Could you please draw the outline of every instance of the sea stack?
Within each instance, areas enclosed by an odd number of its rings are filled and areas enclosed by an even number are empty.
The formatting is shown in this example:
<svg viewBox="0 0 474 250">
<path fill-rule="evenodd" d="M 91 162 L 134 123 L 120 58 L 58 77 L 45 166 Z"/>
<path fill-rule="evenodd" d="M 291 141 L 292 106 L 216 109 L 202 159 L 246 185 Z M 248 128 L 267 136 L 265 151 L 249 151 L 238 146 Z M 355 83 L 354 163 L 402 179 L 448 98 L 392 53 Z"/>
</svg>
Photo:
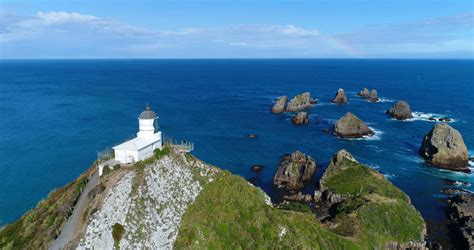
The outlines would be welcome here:
<svg viewBox="0 0 474 250">
<path fill-rule="evenodd" d="M 335 97 L 333 98 L 332 103 L 339 104 L 343 104 L 347 103 L 347 97 L 344 90 L 345 89 L 339 88 L 337 92 L 336 93 Z"/>
<path fill-rule="evenodd" d="M 274 185 L 281 186 L 286 186 L 286 190 L 295 190 L 303 188 L 305 181 L 310 181 L 316 171 L 316 164 L 315 160 L 311 156 L 307 156 L 303 153 L 299 151 L 294 151 L 291 155 L 287 155 L 283 156 L 281 160 L 273 181 Z"/>
<path fill-rule="evenodd" d="M 444 123 L 434 125 L 429 133 L 425 135 L 419 152 L 422 157 L 426 159 L 427 162 L 436 167 L 456 171 L 467 172 L 469 174 L 470 170 L 468 167 L 468 157 L 467 148 L 459 131 Z"/>
<path fill-rule="evenodd" d="M 362 89 L 362 90 L 358 92 L 358 94 L 360 97 L 367 98 L 369 94 L 369 90 L 366 88 Z"/>
<path fill-rule="evenodd" d="M 377 90 L 373 89 L 372 89 L 369 94 L 367 98 L 370 102 L 375 102 L 379 101 L 378 94 L 377 95 Z"/>
<path fill-rule="evenodd" d="M 336 122 L 334 126 L 334 135 L 339 137 L 346 138 L 360 138 L 366 136 L 370 136 L 374 135 L 374 132 L 361 120 L 353 114 L 348 112 Z"/>
<path fill-rule="evenodd" d="M 271 110 L 272 113 L 281 113 L 286 110 L 285 109 L 285 108 L 288 98 L 287 96 L 281 96 L 277 98 L 274 105 L 273 106 Z"/>
<path fill-rule="evenodd" d="M 399 120 L 404 120 L 413 118 L 412 112 L 409 105 L 405 101 L 401 100 L 402 101 L 398 101 L 396 104 L 386 111 L 386 113 L 390 115 L 393 118 Z"/>
<path fill-rule="evenodd" d="M 296 112 L 305 110 L 311 107 L 311 103 L 313 99 L 311 97 L 309 92 L 304 92 L 304 93 L 297 95 L 289 101 L 286 111 L 291 112 Z"/>
<path fill-rule="evenodd" d="M 302 112 L 297 113 L 292 119 L 292 123 L 296 125 L 304 125 L 308 124 L 309 120 L 308 117 L 307 112 L 302 111 Z"/>
</svg>

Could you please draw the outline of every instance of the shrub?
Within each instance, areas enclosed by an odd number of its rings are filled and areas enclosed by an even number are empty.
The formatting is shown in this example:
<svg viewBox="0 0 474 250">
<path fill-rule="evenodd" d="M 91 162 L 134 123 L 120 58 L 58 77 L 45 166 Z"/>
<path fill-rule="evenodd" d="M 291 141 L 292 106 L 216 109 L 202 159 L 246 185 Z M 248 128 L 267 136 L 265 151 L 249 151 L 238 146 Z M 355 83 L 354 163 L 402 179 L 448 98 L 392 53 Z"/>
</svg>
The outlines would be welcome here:
<svg viewBox="0 0 474 250">
<path fill-rule="evenodd" d="M 114 241 L 114 245 L 116 249 L 119 249 L 119 245 L 120 241 L 122 238 L 124 231 L 124 227 L 119 223 L 115 223 L 112 227 L 112 234 Z"/>
</svg>

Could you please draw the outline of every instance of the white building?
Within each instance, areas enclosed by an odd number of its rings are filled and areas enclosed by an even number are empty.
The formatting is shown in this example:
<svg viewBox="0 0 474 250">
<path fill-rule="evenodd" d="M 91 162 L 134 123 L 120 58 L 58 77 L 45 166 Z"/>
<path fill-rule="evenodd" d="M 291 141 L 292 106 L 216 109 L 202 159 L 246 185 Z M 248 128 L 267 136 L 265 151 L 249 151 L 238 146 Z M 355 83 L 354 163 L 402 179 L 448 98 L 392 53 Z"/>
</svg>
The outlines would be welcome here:
<svg viewBox="0 0 474 250">
<path fill-rule="evenodd" d="M 151 110 L 151 107 L 147 104 L 144 111 L 140 115 L 138 118 L 139 122 L 139 131 L 136 138 L 132 139 L 114 147 L 113 147 L 115 155 L 115 160 L 121 163 L 134 163 L 138 161 L 146 159 L 152 156 L 155 149 L 162 149 L 162 136 L 161 131 L 158 130 L 158 126 L 157 121 L 158 117 L 155 112 Z"/>
</svg>

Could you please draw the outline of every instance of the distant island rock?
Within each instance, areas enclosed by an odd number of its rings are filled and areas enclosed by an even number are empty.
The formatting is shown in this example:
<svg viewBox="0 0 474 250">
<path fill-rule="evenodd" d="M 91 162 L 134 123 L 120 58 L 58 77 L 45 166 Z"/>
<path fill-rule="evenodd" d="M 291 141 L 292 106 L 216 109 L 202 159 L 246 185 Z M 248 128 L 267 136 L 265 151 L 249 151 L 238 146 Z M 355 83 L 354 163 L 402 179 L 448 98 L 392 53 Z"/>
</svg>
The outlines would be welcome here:
<svg viewBox="0 0 474 250">
<path fill-rule="evenodd" d="M 365 88 L 358 92 L 358 94 L 359 96 L 366 99 L 371 102 L 376 102 L 380 100 L 378 96 L 377 90 L 373 89 L 369 92 L 370 91 L 366 88 Z"/>
<path fill-rule="evenodd" d="M 274 185 L 280 186 L 285 186 L 287 190 L 295 190 L 303 188 L 305 181 L 309 181 L 312 179 L 317 167 L 315 161 L 311 156 L 307 156 L 303 153 L 299 151 L 295 151 L 290 155 L 284 155 L 280 161 L 280 163 L 273 180 Z"/>
<path fill-rule="evenodd" d="M 274 113 L 281 113 L 285 111 L 285 108 L 288 98 L 287 96 L 281 96 L 277 98 L 274 105 L 272 107 L 271 112 Z"/>
<path fill-rule="evenodd" d="M 366 136 L 371 136 L 375 134 L 365 123 L 353 114 L 348 112 L 336 122 L 334 126 L 334 135 L 344 138 L 360 138 Z"/>
<path fill-rule="evenodd" d="M 257 137 L 257 135 L 255 134 L 249 134 L 246 136 L 250 139 L 256 139 Z"/>
<path fill-rule="evenodd" d="M 301 111 L 302 112 L 298 112 L 292 119 L 292 123 L 296 125 L 305 125 L 309 123 L 309 120 L 307 112 Z"/>
<path fill-rule="evenodd" d="M 346 104 L 347 102 L 347 97 L 345 92 L 344 89 L 340 88 L 339 88 L 336 93 L 335 97 L 333 98 L 332 103 L 339 104 Z"/>
<path fill-rule="evenodd" d="M 305 110 L 311 107 L 313 100 L 311 97 L 309 92 L 304 92 L 304 93 L 297 95 L 290 100 L 286 109 L 286 111 L 291 112 L 296 112 Z"/>
<path fill-rule="evenodd" d="M 413 118 L 412 112 L 409 105 L 405 101 L 401 100 L 402 101 L 398 101 L 396 104 L 386 111 L 386 113 L 390 115 L 393 118 L 399 120 L 404 120 Z"/>
<path fill-rule="evenodd" d="M 425 158 L 428 163 L 440 168 L 464 172 L 470 172 L 468 165 L 468 155 L 467 148 L 459 131 L 444 123 L 434 125 L 429 134 L 426 134 L 422 142 L 419 152 L 422 157 Z"/>
<path fill-rule="evenodd" d="M 370 102 L 378 102 L 380 100 L 377 93 L 377 90 L 373 89 L 372 89 L 369 94 L 367 98 Z"/>
<path fill-rule="evenodd" d="M 367 98 L 369 95 L 369 90 L 367 88 L 363 88 L 362 90 L 358 92 L 358 95 L 363 98 Z"/>
</svg>

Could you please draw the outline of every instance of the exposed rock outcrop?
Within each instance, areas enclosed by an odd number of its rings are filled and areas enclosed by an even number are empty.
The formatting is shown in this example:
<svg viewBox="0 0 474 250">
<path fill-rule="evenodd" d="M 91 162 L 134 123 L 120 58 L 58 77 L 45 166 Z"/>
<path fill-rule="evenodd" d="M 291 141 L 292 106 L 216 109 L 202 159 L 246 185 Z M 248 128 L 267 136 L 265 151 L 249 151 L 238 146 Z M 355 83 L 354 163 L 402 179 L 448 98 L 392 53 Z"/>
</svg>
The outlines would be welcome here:
<svg viewBox="0 0 474 250">
<path fill-rule="evenodd" d="M 308 116 L 306 112 L 303 111 L 296 114 L 292 119 L 292 123 L 296 125 L 304 125 L 308 124 L 309 120 Z"/>
<path fill-rule="evenodd" d="M 448 212 L 451 223 L 452 234 L 458 236 L 459 249 L 473 249 L 474 247 L 474 195 L 467 193 L 460 193 L 448 199 Z"/>
<path fill-rule="evenodd" d="M 366 136 L 370 136 L 374 135 L 374 132 L 361 120 L 353 114 L 348 112 L 336 122 L 334 126 L 334 135 L 344 138 L 360 138 Z"/>
<path fill-rule="evenodd" d="M 379 96 L 378 98 L 377 90 L 373 89 L 372 89 L 369 94 L 367 98 L 370 102 L 375 102 L 379 101 Z"/>
<path fill-rule="evenodd" d="M 274 105 L 273 106 L 271 110 L 272 113 L 281 113 L 286 110 L 285 109 L 285 108 L 288 98 L 287 96 L 281 96 L 277 98 Z"/>
<path fill-rule="evenodd" d="M 304 93 L 297 95 L 290 100 L 286 109 L 286 111 L 291 112 L 296 112 L 305 110 L 311 107 L 311 103 L 313 99 L 311 97 L 309 92 L 304 92 Z"/>
<path fill-rule="evenodd" d="M 332 103 L 339 104 L 343 104 L 347 103 L 347 97 L 345 93 L 344 89 L 340 88 L 336 93 L 335 97 L 333 98 Z"/>
<path fill-rule="evenodd" d="M 311 202 L 312 200 L 312 198 L 310 194 L 302 194 L 302 192 L 298 192 L 298 193 L 286 195 L 283 196 L 283 199 L 289 201 L 306 202 Z"/>
<path fill-rule="evenodd" d="M 421 156 L 425 158 L 427 162 L 437 167 L 456 171 L 469 172 L 468 163 L 468 157 L 467 148 L 460 133 L 458 131 L 447 124 L 441 123 L 443 124 L 436 124 L 424 138 L 419 152 Z"/>
<path fill-rule="evenodd" d="M 404 101 L 402 100 L 403 101 L 398 101 L 396 104 L 386 111 L 386 113 L 390 115 L 393 118 L 399 120 L 404 120 L 413 118 L 412 112 L 409 105 Z"/>
<path fill-rule="evenodd" d="M 315 160 L 311 156 L 307 156 L 303 153 L 299 151 L 295 151 L 290 155 L 284 155 L 281 160 L 278 168 L 273 180 L 274 185 L 281 186 L 286 186 L 286 190 L 294 190 L 298 189 L 303 188 L 305 182 L 311 180 L 316 170 L 316 164 Z"/>
<path fill-rule="evenodd" d="M 254 139 L 258 137 L 257 136 L 256 134 L 248 134 L 248 136 L 246 136 L 250 139 Z"/>
<path fill-rule="evenodd" d="M 369 90 L 366 88 L 362 89 L 362 90 L 358 92 L 358 94 L 360 97 L 367 98 L 369 95 Z"/>
</svg>

